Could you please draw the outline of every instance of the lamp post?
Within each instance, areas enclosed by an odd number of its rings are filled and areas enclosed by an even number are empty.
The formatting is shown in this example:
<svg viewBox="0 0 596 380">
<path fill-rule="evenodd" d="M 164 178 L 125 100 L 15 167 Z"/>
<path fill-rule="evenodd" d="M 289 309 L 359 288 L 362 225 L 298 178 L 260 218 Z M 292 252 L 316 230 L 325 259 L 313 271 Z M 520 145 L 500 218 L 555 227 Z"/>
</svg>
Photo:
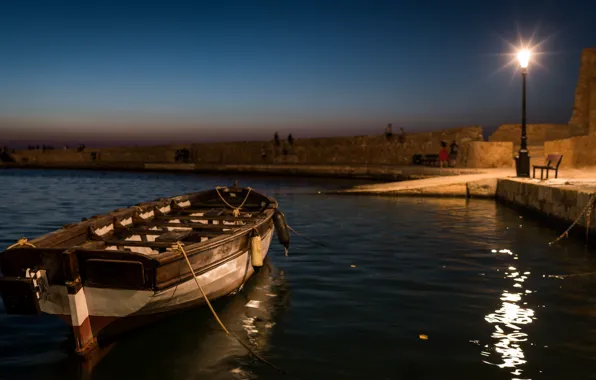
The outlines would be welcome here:
<svg viewBox="0 0 596 380">
<path fill-rule="evenodd" d="M 527 147 L 526 122 L 526 84 L 527 68 L 529 63 L 530 51 L 525 49 L 518 52 L 517 56 L 522 70 L 522 114 L 521 137 L 521 143 L 519 153 L 516 162 L 516 171 L 517 177 L 530 177 L 530 159 Z"/>
</svg>

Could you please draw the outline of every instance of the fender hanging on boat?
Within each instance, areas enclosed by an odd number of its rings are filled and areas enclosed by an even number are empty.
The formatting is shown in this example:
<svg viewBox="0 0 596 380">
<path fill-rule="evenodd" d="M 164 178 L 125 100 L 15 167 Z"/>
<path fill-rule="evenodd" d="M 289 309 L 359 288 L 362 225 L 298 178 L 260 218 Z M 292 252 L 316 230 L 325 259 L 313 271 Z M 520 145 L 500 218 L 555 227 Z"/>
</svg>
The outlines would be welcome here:
<svg viewBox="0 0 596 380">
<path fill-rule="evenodd" d="M 253 267 L 258 268 L 263 267 L 263 256 L 261 250 L 261 238 L 259 234 L 255 232 L 251 239 L 251 262 Z"/>
<path fill-rule="evenodd" d="M 289 249 L 290 243 L 290 235 L 288 226 L 285 217 L 285 215 L 277 208 L 272 218 L 274 223 L 275 229 L 277 233 L 278 237 L 278 241 L 284 246 L 286 251 L 286 256 Z"/>
</svg>

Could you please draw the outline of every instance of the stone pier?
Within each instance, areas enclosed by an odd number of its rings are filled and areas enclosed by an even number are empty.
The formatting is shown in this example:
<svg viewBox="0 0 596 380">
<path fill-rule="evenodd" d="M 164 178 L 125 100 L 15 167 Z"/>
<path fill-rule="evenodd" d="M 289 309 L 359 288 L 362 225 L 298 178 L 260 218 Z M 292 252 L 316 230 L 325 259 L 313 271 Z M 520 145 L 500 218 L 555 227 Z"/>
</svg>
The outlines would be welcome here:
<svg viewBox="0 0 596 380">
<path fill-rule="evenodd" d="M 596 178 L 594 179 L 558 179 L 543 181 L 524 179 L 502 179 L 498 181 L 496 197 L 501 202 L 530 211 L 539 217 L 545 224 L 559 227 L 562 233 L 573 223 L 577 221 L 577 223 L 568 234 L 584 239 L 588 236 L 593 236 L 591 244 L 596 244 L 596 216 L 595 203 L 589 203 L 595 201 L 596 193 Z"/>
</svg>

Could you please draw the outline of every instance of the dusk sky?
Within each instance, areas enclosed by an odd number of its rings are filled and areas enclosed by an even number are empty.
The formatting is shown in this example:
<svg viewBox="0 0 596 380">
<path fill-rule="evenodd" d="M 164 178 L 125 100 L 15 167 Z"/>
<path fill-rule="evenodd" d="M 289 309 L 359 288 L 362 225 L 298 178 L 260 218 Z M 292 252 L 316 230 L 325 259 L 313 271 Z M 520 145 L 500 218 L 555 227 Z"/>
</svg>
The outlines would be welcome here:
<svg viewBox="0 0 596 380">
<path fill-rule="evenodd" d="M 528 73 L 528 123 L 567 123 L 571 115 L 581 49 L 596 46 L 596 1 L 447 1 L 339 2 L 282 1 L 144 2 L 128 1 L 21 1 L 4 2 L 0 15 L 0 143 L 21 141 L 84 142 L 89 146 L 106 143 L 132 143 L 269 139 L 276 130 L 283 138 L 291 131 L 296 138 L 305 137 L 381 133 L 388 122 L 409 132 L 474 125 L 492 128 L 501 123 L 520 123 L 521 75 L 515 65 L 507 66 L 521 38 L 541 45 Z"/>
</svg>

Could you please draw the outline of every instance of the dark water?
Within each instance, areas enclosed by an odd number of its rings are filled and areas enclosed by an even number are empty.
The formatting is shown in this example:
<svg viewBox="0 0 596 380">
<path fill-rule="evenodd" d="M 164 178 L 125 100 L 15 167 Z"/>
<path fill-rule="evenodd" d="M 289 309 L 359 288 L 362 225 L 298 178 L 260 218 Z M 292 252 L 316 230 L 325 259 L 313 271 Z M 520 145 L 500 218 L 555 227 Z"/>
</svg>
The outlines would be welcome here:
<svg viewBox="0 0 596 380">
<path fill-rule="evenodd" d="M 547 242 L 561 232 L 546 228 L 493 201 L 335 196 L 318 195 L 317 190 L 346 185 L 332 180 L 239 177 L 240 182 L 277 197 L 292 227 L 306 236 L 329 245 L 324 248 L 294 236 L 289 258 L 278 244 L 271 246 L 269 265 L 240 293 L 215 303 L 223 322 L 268 360 L 303 379 L 596 379 L 596 274 L 558 278 L 549 276 L 596 272 L 596 259 L 578 242 L 566 241 L 562 247 L 549 248 Z M 277 379 L 290 378 L 249 357 L 241 346 L 224 335 L 206 309 L 192 310 L 137 331 L 121 339 L 89 373 L 68 358 L 65 350 L 69 330 L 51 317 L 33 318 L 6 316 L 0 306 L 0 379 Z M 174 195 L 232 183 L 232 177 L 145 173 L 0 170 L 0 246 L 5 247 L 24 235 L 31 238 L 81 218 L 162 196 Z M 258 309 L 244 307 L 252 299 L 264 300 Z"/>
</svg>

